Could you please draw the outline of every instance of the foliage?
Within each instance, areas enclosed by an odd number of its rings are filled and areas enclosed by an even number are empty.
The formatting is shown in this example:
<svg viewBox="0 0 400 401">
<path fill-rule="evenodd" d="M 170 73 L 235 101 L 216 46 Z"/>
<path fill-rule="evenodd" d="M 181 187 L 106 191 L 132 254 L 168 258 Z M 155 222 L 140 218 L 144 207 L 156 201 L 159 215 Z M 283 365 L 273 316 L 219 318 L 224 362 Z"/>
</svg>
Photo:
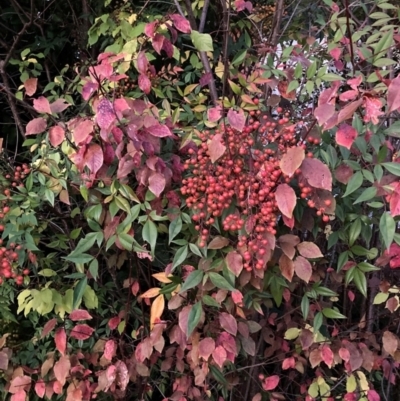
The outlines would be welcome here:
<svg viewBox="0 0 400 401">
<path fill-rule="evenodd" d="M 283 1 L 276 4 L 270 44 L 263 45 L 261 57 L 255 50 L 250 27 L 257 11 L 248 0 L 209 5 L 223 14 L 223 34 L 214 29 L 218 21 L 207 20 L 208 2 L 176 2 L 166 10 L 152 6 L 122 7 L 94 19 L 87 44 L 102 49 L 96 59 L 76 67 L 74 77 L 68 67 L 42 89 L 41 67 L 29 68 L 28 51 L 22 51 L 18 63 L 23 84 L 12 99 L 21 99 L 33 115 L 24 128 L 25 161 L 2 165 L 0 276 L 0 313 L 6 323 L 0 345 L 1 392 L 12 401 L 43 398 L 72 400 L 123 399 L 219 400 L 224 399 L 283 400 L 343 398 L 347 401 L 389 399 L 395 393 L 396 373 L 400 361 L 398 327 L 399 288 L 394 284 L 400 265 L 400 237 L 396 229 L 400 213 L 398 135 L 399 85 L 393 53 L 400 41 L 397 3 L 378 0 L 369 6 L 343 7 L 326 0 L 315 24 L 319 34 L 306 36 L 291 29 L 283 36 Z M 234 32 L 239 28 L 245 34 L 232 48 Z"/>
</svg>

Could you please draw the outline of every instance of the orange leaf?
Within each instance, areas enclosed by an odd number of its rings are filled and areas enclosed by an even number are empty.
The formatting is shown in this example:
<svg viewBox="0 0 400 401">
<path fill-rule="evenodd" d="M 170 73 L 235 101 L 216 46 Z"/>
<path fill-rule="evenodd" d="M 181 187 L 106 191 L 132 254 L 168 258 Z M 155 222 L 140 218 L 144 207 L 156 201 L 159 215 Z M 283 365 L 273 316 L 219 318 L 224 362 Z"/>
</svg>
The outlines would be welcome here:
<svg viewBox="0 0 400 401">
<path fill-rule="evenodd" d="M 275 198 L 279 209 L 284 215 L 290 219 L 293 215 L 293 211 L 296 205 L 297 198 L 294 190 L 287 184 L 280 184 L 277 188 L 275 194 Z"/>
<path fill-rule="evenodd" d="M 151 306 L 150 321 L 150 329 L 152 330 L 156 321 L 161 318 L 161 316 L 164 310 L 165 305 L 164 296 L 165 295 L 161 294 L 154 300 Z"/>
<path fill-rule="evenodd" d="M 161 288 L 156 287 L 148 290 L 139 297 L 141 298 L 153 298 L 159 295 Z"/>
<path fill-rule="evenodd" d="M 295 147 L 290 149 L 285 153 L 280 161 L 280 167 L 283 173 L 291 177 L 295 172 L 301 165 L 305 157 L 305 152 L 303 148 L 299 147 Z"/>
</svg>

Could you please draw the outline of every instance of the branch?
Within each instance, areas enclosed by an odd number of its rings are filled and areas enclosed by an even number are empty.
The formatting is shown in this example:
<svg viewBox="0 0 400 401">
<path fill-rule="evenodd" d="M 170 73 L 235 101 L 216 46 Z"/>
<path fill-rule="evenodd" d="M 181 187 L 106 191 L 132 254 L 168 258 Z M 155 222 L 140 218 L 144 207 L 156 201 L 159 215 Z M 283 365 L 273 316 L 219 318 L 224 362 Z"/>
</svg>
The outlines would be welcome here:
<svg viewBox="0 0 400 401">
<path fill-rule="evenodd" d="M 275 13 L 274 16 L 273 26 L 273 30 L 271 34 L 271 38 L 270 43 L 274 46 L 278 45 L 277 44 L 279 39 L 280 27 L 282 20 L 284 8 L 284 0 L 277 0 Z"/>
<path fill-rule="evenodd" d="M 205 0 L 204 2 L 203 9 L 200 21 L 199 30 L 200 33 L 203 33 L 205 25 L 207 15 L 209 4 L 209 0 Z"/>
<path fill-rule="evenodd" d="M 229 63 L 228 54 L 229 35 L 230 15 L 231 7 L 230 0 L 229 1 L 227 9 L 226 0 L 221 0 L 221 4 L 223 9 L 223 28 L 224 34 L 223 53 L 223 57 L 224 71 L 223 80 L 222 99 L 224 99 L 226 90 L 226 86 L 228 78 L 228 61 Z"/>
</svg>

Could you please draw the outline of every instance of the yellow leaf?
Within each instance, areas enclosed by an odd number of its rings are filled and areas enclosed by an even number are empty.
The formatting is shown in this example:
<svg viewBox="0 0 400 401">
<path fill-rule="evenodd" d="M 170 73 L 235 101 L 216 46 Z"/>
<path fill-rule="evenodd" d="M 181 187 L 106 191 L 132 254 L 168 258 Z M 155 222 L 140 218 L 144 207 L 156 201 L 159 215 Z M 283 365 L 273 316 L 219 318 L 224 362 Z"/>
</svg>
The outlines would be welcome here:
<svg viewBox="0 0 400 401">
<path fill-rule="evenodd" d="M 386 293 L 381 292 L 377 294 L 376 295 L 373 302 L 374 305 L 380 304 L 384 302 L 388 299 L 389 295 L 390 294 Z"/>
<path fill-rule="evenodd" d="M 359 386 L 362 391 L 365 392 L 369 390 L 369 384 L 366 377 L 364 373 L 360 371 L 357 371 L 356 374 L 358 375 L 359 379 Z"/>
<path fill-rule="evenodd" d="M 155 279 L 162 283 L 170 283 L 172 282 L 168 277 L 172 277 L 171 273 L 167 278 L 166 273 L 164 272 L 159 272 L 161 273 L 156 273 L 152 275 Z"/>
<path fill-rule="evenodd" d="M 284 339 L 285 338 L 287 340 L 292 340 L 296 339 L 299 335 L 300 333 L 300 329 L 296 328 L 289 328 L 285 333 Z"/>
<path fill-rule="evenodd" d="M 156 287 L 148 290 L 139 297 L 142 298 L 153 298 L 160 294 L 159 293 L 161 289 L 161 288 Z"/>
<path fill-rule="evenodd" d="M 163 312 L 165 306 L 164 295 L 160 294 L 154 301 L 151 306 L 150 321 L 150 330 L 152 330 L 154 326 L 156 320 L 160 319 Z"/>
<path fill-rule="evenodd" d="M 346 387 L 346 391 L 349 393 L 353 392 L 356 390 L 357 386 L 357 384 L 355 376 L 353 374 L 347 378 Z"/>
</svg>

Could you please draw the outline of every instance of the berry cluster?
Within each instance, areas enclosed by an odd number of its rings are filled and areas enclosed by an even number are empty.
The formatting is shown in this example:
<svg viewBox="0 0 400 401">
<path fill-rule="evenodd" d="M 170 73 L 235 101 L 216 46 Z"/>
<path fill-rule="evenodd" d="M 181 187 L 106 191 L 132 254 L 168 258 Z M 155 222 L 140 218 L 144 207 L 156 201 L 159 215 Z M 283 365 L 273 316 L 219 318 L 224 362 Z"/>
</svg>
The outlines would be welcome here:
<svg viewBox="0 0 400 401">
<path fill-rule="evenodd" d="M 204 247 L 210 234 L 211 226 L 216 222 L 216 218 L 222 217 L 222 228 L 226 231 L 238 234 L 238 246 L 245 261 L 244 267 L 250 272 L 253 268 L 262 269 L 266 262 L 264 258 L 268 234 L 276 235 L 277 218 L 279 214 L 274 192 L 279 183 L 289 183 L 291 179 L 283 174 L 279 165 L 279 161 L 284 153 L 293 146 L 305 146 L 299 134 L 298 126 L 289 124 L 289 114 L 278 108 L 278 116 L 275 120 L 267 116 L 262 116 L 260 111 L 252 111 L 246 127 L 241 132 L 223 124 L 213 131 L 206 130 L 198 135 L 200 142 L 198 149 L 189 148 L 188 152 L 190 156 L 184 166 L 192 175 L 183 180 L 181 192 L 186 198 L 186 204 L 193 212 L 192 218 L 200 235 L 199 246 Z M 213 164 L 211 160 L 209 144 L 217 134 L 221 138 L 226 149 L 222 156 Z"/>
</svg>

